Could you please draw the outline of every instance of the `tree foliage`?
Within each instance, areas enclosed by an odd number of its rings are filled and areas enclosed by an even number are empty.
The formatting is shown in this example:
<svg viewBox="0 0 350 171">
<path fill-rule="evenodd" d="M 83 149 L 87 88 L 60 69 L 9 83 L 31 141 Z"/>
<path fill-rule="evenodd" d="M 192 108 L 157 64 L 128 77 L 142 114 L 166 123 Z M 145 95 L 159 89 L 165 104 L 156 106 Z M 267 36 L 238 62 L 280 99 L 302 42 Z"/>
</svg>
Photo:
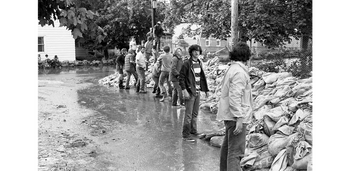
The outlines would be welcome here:
<svg viewBox="0 0 350 171">
<path fill-rule="evenodd" d="M 274 47 L 282 45 L 286 42 L 291 41 L 290 37 L 300 38 L 302 36 L 312 37 L 312 0 L 239 0 L 239 13 L 238 24 L 240 36 L 240 39 L 244 41 L 254 39 L 268 46 Z M 201 25 L 201 27 L 195 30 L 191 30 L 189 25 L 187 32 L 189 34 L 201 34 L 205 37 L 213 36 L 214 38 L 223 39 L 230 37 L 231 33 L 231 6 L 230 1 L 218 0 L 182 0 L 184 1 L 171 0 L 171 8 L 166 19 L 169 26 L 174 26 L 181 23 L 189 23 Z"/>
<path fill-rule="evenodd" d="M 128 42 L 132 36 L 134 37 L 138 43 L 146 39 L 146 34 L 151 26 L 151 14 L 152 10 L 150 1 L 138 0 L 56 0 L 39 0 L 38 17 L 39 23 L 41 26 L 54 24 L 53 20 L 59 20 L 61 26 L 65 26 L 72 31 L 73 36 L 79 44 L 88 49 L 114 48 L 116 46 L 120 48 L 128 46 Z M 168 10 L 165 10 L 166 6 L 163 2 L 158 2 L 158 6 L 155 17 L 156 21 L 163 21 L 165 14 Z"/>
</svg>

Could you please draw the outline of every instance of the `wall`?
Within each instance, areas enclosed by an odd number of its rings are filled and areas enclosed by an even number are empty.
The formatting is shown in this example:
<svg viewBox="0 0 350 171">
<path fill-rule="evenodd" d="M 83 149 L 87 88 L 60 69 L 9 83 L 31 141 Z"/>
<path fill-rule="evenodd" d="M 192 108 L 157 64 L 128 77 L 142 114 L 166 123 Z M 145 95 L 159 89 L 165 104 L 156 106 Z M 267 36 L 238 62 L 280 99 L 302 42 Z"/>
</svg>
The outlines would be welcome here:
<svg viewBox="0 0 350 171">
<path fill-rule="evenodd" d="M 55 55 L 57 55 L 60 61 L 69 60 L 71 61 L 76 59 L 75 52 L 75 41 L 71 33 L 71 31 L 67 30 L 66 27 L 59 27 L 59 22 L 55 20 L 55 27 L 46 25 L 42 28 L 39 24 L 38 27 L 38 37 L 44 37 L 44 52 L 38 52 L 39 55 L 40 53 L 41 59 L 45 59 L 45 54 L 47 54 L 50 59 L 53 59 Z"/>
</svg>

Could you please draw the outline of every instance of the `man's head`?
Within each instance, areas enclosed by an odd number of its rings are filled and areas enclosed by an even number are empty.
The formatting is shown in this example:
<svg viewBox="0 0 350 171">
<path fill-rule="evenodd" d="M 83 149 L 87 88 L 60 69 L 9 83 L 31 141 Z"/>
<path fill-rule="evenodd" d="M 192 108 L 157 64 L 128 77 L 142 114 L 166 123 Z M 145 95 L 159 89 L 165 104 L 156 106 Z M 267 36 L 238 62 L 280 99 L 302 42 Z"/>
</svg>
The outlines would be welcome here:
<svg viewBox="0 0 350 171">
<path fill-rule="evenodd" d="M 161 22 L 159 21 L 158 20 L 157 25 L 161 25 Z"/>
<path fill-rule="evenodd" d="M 121 52 L 122 54 L 126 54 L 127 50 L 126 48 L 122 48 Z"/>
<path fill-rule="evenodd" d="M 148 41 L 152 41 L 153 39 L 153 37 L 152 36 L 148 36 L 147 39 Z"/>
<path fill-rule="evenodd" d="M 139 46 L 140 52 L 143 53 L 145 52 L 145 47 L 143 46 Z"/>
<path fill-rule="evenodd" d="M 169 53 L 170 51 L 170 47 L 169 46 L 165 46 L 164 48 L 163 46 L 163 50 L 165 53 Z"/>
<path fill-rule="evenodd" d="M 249 47 L 246 43 L 242 42 L 238 42 L 233 48 L 231 52 L 229 52 L 229 56 L 230 60 L 237 61 L 245 62 L 249 60 L 251 55 L 251 52 Z"/>
<path fill-rule="evenodd" d="M 46 53 L 45 57 L 48 58 L 48 55 Z"/>
<path fill-rule="evenodd" d="M 194 58 L 198 58 L 200 54 L 201 55 L 202 54 L 202 50 L 200 46 L 196 44 L 192 45 L 191 45 L 188 50 L 189 53 L 191 58 L 193 57 Z"/>
</svg>

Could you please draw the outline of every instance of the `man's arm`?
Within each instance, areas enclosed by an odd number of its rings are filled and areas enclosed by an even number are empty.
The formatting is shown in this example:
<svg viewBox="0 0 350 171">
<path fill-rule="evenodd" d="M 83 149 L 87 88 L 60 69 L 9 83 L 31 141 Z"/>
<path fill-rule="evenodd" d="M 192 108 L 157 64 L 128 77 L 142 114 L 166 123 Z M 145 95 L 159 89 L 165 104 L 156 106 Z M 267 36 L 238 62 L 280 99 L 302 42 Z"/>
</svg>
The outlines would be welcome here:
<svg viewBox="0 0 350 171">
<path fill-rule="evenodd" d="M 243 92 L 246 86 L 246 82 L 244 80 L 244 74 L 242 73 L 237 73 L 231 79 L 229 83 L 230 84 L 229 87 L 230 87 L 229 92 L 229 108 L 230 112 L 233 116 L 234 117 L 239 118 L 243 118 L 245 114 L 243 113 L 242 108 L 242 100 Z"/>
<path fill-rule="evenodd" d="M 181 87 L 182 90 L 186 90 L 185 79 L 187 76 L 186 77 L 186 72 L 188 68 L 186 64 L 184 63 L 182 67 L 181 68 L 179 75 L 179 83 Z"/>
<path fill-rule="evenodd" d="M 177 77 L 179 76 L 179 71 L 177 71 L 177 64 L 178 60 L 177 57 L 173 57 L 172 60 L 171 71 L 173 74 L 174 75 Z"/>
</svg>

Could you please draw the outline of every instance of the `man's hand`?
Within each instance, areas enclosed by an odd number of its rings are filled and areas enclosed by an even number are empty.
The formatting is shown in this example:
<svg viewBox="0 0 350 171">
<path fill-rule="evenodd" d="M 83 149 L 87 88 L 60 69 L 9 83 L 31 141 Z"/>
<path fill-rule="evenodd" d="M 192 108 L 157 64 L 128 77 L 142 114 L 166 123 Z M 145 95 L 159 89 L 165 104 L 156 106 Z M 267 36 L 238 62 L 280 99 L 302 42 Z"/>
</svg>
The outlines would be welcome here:
<svg viewBox="0 0 350 171">
<path fill-rule="evenodd" d="M 189 99 L 190 97 L 190 96 L 186 89 L 185 89 L 181 91 L 183 92 L 182 93 L 184 97 L 184 99 Z"/>
<path fill-rule="evenodd" d="M 236 127 L 234 131 L 233 130 L 234 135 L 237 135 L 242 132 L 243 125 L 242 120 L 243 122 L 243 118 L 237 118 L 236 125 Z"/>
</svg>

